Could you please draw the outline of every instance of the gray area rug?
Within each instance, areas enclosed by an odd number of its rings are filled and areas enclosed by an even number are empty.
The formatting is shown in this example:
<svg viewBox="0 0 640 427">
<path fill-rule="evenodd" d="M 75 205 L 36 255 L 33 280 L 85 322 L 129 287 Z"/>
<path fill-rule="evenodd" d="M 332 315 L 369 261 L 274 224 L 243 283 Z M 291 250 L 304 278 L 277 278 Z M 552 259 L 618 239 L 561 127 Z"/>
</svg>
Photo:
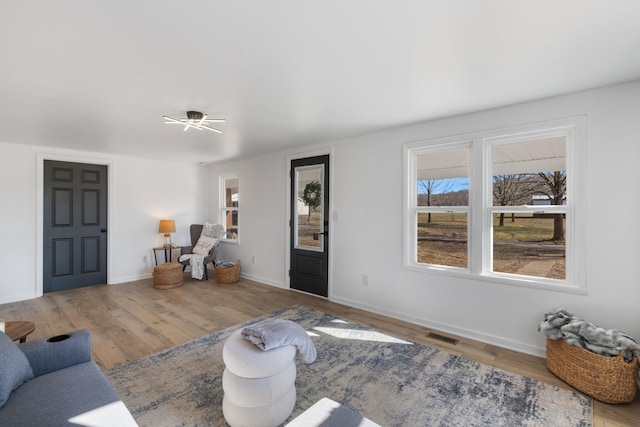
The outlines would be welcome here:
<svg viewBox="0 0 640 427">
<path fill-rule="evenodd" d="M 311 334 L 318 353 L 317 361 L 309 365 L 297 362 L 297 403 L 290 420 L 322 398 L 327 397 L 355 410 L 383 426 L 592 426 L 592 400 L 583 395 L 511 373 L 419 344 L 397 339 L 362 325 L 341 320 L 331 315 L 301 306 L 293 306 L 288 308 L 139 359 L 115 367 L 105 372 L 107 377 L 141 426 L 226 426 L 221 409 L 223 394 L 221 378 L 224 367 L 222 351 L 225 340 L 233 331 L 266 318 L 282 318 L 297 322 Z"/>
</svg>

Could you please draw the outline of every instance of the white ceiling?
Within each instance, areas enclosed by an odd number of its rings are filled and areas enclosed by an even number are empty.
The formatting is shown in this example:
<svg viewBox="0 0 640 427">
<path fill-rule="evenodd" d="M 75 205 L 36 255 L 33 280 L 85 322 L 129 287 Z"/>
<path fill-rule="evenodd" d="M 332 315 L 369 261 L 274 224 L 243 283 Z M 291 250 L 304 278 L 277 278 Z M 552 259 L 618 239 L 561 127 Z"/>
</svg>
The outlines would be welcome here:
<svg viewBox="0 0 640 427">
<path fill-rule="evenodd" d="M 0 141 L 193 162 L 212 162 L 336 139 L 389 127 L 490 108 L 640 78 L 640 1 L 540 0 L 402 0 L 271 0 L 267 1 L 169 0 L 103 1 L 65 0 L 3 1 L 0 7 Z M 182 117 L 188 109 L 227 119 L 220 134 L 164 125 L 162 116 Z"/>
</svg>

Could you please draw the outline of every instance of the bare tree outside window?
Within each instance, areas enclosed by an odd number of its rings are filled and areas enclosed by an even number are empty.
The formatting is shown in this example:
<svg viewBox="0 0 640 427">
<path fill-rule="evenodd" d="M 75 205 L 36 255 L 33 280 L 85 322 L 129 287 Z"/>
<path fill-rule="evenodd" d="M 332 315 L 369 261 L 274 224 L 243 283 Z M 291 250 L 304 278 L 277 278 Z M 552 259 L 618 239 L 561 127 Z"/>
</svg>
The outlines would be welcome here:
<svg viewBox="0 0 640 427">
<path fill-rule="evenodd" d="M 505 144 L 501 143 L 492 146 L 492 163 L 493 227 L 492 238 L 493 253 L 491 258 L 492 270 L 496 272 L 557 279 L 566 279 L 566 255 L 565 236 L 566 212 L 555 208 L 549 209 L 551 205 L 563 205 L 566 194 L 566 140 L 562 138 L 540 138 Z M 509 225 L 505 221 L 505 216 L 512 216 Z"/>
<path fill-rule="evenodd" d="M 578 117 L 541 124 L 528 125 L 409 143 L 404 146 L 405 184 L 403 188 L 403 234 L 403 265 L 413 269 L 449 274 L 459 268 L 458 273 L 494 278 L 500 282 L 546 288 L 557 285 L 582 287 L 584 273 L 576 260 L 584 260 L 586 246 L 582 235 L 575 230 L 585 225 L 583 214 L 586 210 L 583 184 L 586 180 L 586 162 L 583 144 L 586 130 L 585 118 Z"/>
<path fill-rule="evenodd" d="M 442 203 L 434 203 L 434 195 L 440 195 L 449 193 L 454 187 L 454 181 L 447 179 L 429 179 L 418 181 L 418 188 L 419 206 L 442 206 Z M 427 222 L 431 224 L 432 220 L 431 213 L 429 212 L 427 216 Z"/>
<path fill-rule="evenodd" d="M 494 205 L 501 206 L 510 206 L 525 205 L 530 200 L 532 195 L 537 191 L 539 184 L 530 174 L 510 174 L 508 175 L 498 175 L 493 177 L 493 189 Z M 499 221 L 498 226 L 503 228 L 505 213 L 501 212 L 499 215 Z M 515 214 L 511 214 L 511 222 L 515 222 Z"/>
<path fill-rule="evenodd" d="M 541 172 L 538 175 L 542 181 L 542 184 L 539 189 L 540 192 L 548 197 L 552 205 L 563 205 L 566 192 L 566 171 L 562 170 L 563 171 Z M 561 214 L 554 214 L 554 227 L 552 240 L 556 242 L 564 242 L 565 238 L 563 215 Z"/>
<path fill-rule="evenodd" d="M 428 179 L 417 181 L 417 205 L 424 209 L 417 217 L 417 245 L 418 249 L 417 260 L 422 263 L 442 265 L 464 268 L 468 268 L 467 245 L 468 219 L 468 207 L 469 194 L 467 177 L 454 177 L 456 178 Z"/>
</svg>

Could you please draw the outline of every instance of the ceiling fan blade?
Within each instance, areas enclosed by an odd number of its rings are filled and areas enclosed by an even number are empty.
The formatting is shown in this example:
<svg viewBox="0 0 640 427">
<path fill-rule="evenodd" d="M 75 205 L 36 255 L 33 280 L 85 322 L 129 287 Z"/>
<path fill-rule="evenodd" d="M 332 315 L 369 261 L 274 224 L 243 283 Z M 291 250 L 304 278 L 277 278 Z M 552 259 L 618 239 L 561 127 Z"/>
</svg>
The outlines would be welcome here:
<svg viewBox="0 0 640 427">
<path fill-rule="evenodd" d="M 163 116 L 163 117 L 166 121 L 164 122 L 167 124 L 183 124 L 180 120 L 172 118 L 167 116 Z"/>
<path fill-rule="evenodd" d="M 224 133 L 221 130 L 204 125 L 200 125 L 201 128 L 203 128 L 219 133 Z"/>
<path fill-rule="evenodd" d="M 224 119 L 206 119 L 207 115 L 205 113 L 201 118 L 196 120 L 187 118 L 176 119 L 168 116 L 162 116 L 165 120 L 165 124 L 180 124 L 186 127 L 182 131 L 186 131 L 190 128 L 201 130 L 206 129 L 219 133 L 223 133 L 223 131 L 206 125 L 210 122 L 222 123 L 227 121 Z"/>
</svg>

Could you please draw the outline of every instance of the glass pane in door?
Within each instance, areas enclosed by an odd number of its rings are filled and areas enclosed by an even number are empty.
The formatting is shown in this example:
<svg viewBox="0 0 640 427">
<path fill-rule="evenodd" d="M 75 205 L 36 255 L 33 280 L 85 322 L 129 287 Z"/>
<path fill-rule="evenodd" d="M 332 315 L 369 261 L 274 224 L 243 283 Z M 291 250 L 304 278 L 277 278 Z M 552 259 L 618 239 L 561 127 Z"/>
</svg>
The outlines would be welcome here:
<svg viewBox="0 0 640 427">
<path fill-rule="evenodd" d="M 294 219 L 295 247 L 298 249 L 305 249 L 319 251 L 324 251 L 324 237 L 323 233 L 324 215 L 323 197 L 324 191 L 323 185 L 324 181 L 324 164 L 304 166 L 295 168 L 295 194 L 297 195 L 296 206 L 293 210 L 294 212 Z"/>
</svg>

